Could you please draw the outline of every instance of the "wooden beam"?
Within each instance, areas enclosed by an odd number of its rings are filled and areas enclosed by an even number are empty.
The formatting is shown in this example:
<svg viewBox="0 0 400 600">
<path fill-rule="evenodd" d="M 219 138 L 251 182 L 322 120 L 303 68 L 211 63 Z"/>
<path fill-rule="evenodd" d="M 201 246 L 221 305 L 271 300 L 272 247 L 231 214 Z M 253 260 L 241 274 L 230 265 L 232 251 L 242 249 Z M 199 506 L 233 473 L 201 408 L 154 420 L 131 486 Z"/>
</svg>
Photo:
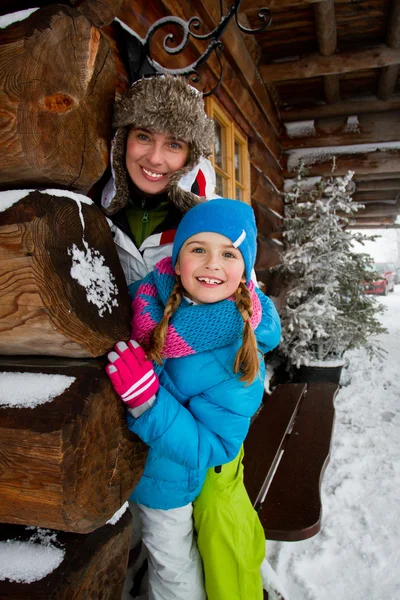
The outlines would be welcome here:
<svg viewBox="0 0 400 600">
<path fill-rule="evenodd" d="M 395 217 L 391 216 L 384 216 L 380 217 L 367 217 L 366 218 L 358 217 L 356 219 L 356 224 L 355 229 L 360 225 L 371 228 L 378 227 L 386 225 L 394 225 Z"/>
<path fill-rule="evenodd" d="M 280 10 L 288 8 L 300 7 L 309 5 L 309 4 L 325 2 L 327 0 L 270 0 L 266 1 L 260 0 L 243 0 L 241 5 L 241 9 L 247 13 L 255 13 L 259 11 L 263 8 L 267 6 L 271 10 Z"/>
<path fill-rule="evenodd" d="M 359 191 L 357 187 L 357 189 L 353 196 L 353 200 L 362 203 L 378 203 L 382 202 L 395 204 L 399 195 L 400 197 L 400 187 L 397 189 L 386 190 L 366 191 Z"/>
<path fill-rule="evenodd" d="M 382 100 L 387 100 L 393 94 L 399 72 L 399 65 L 392 65 L 384 68 L 381 73 L 378 86 L 378 98 Z M 387 35 L 387 45 L 392 48 L 400 48 L 400 0 L 392 0 L 390 13 L 388 19 L 389 25 Z"/>
<path fill-rule="evenodd" d="M 354 171 L 356 175 L 371 174 L 383 174 L 389 178 L 394 174 L 399 173 L 400 157 L 400 153 L 393 151 L 376 151 L 376 152 L 357 154 L 337 155 L 336 160 L 336 168 L 333 174 L 339 176 L 344 175 L 349 171 Z M 308 176 L 314 176 L 319 175 L 324 176 L 328 176 L 332 175 L 332 160 L 331 158 L 322 162 L 310 165 L 306 165 Z M 285 170 L 284 177 L 288 178 L 294 176 L 296 172 Z"/>
<path fill-rule="evenodd" d="M 317 39 L 319 51 L 322 56 L 329 56 L 335 53 L 337 45 L 337 37 L 335 11 L 334 4 L 334 0 L 328 0 L 321 3 L 316 3 L 313 8 Z"/>
<path fill-rule="evenodd" d="M 377 68 L 400 63 L 400 49 L 392 49 L 383 44 L 373 48 L 340 53 L 330 56 L 322 56 L 318 54 L 313 54 L 295 61 L 271 64 L 267 64 L 260 66 L 260 71 L 265 83 L 309 78 L 327 75 L 346 73 L 366 69 Z"/>
<path fill-rule="evenodd" d="M 396 224 L 395 222 L 388 225 L 383 225 L 379 224 L 373 225 L 367 225 L 357 224 L 350 226 L 348 226 L 348 229 L 372 230 L 373 229 L 400 229 L 400 224 Z"/>
<path fill-rule="evenodd" d="M 370 98 L 354 98 L 337 104 L 329 105 L 318 105 L 303 107 L 299 107 L 281 108 L 281 117 L 284 122 L 290 122 L 336 116 L 350 116 L 377 112 L 381 113 L 400 109 L 400 94 L 387 101 L 382 101 L 374 97 Z"/>
<path fill-rule="evenodd" d="M 387 43 L 389 47 L 396 48 L 400 48 L 400 0 L 392 0 L 390 14 L 388 20 L 389 25 L 388 29 L 387 38 Z"/>
<path fill-rule="evenodd" d="M 284 149 L 305 148 L 342 145 L 351 145 L 355 144 L 400 141 L 400 120 L 398 111 L 383 113 L 372 113 L 359 116 L 356 123 L 348 123 L 346 117 L 334 117 L 314 120 L 314 126 L 315 134 L 302 136 L 290 136 L 286 133 L 281 136 L 281 144 Z"/>
<path fill-rule="evenodd" d="M 400 179 L 387 179 L 380 181 L 366 181 L 356 182 L 356 188 L 357 192 L 364 192 L 369 191 L 374 192 L 378 192 L 386 190 L 395 190 L 396 192 L 400 191 Z"/>
<path fill-rule="evenodd" d="M 399 72 L 399 65 L 391 65 L 383 68 L 380 77 L 378 87 L 378 91 L 377 95 L 379 99 L 384 101 L 389 99 L 392 95 L 394 91 L 397 79 Z"/>
<path fill-rule="evenodd" d="M 339 103 L 341 97 L 340 94 L 340 79 L 338 75 L 331 75 L 329 76 L 324 76 L 323 78 L 324 92 L 326 100 L 329 104 Z"/>
<path fill-rule="evenodd" d="M 324 56 L 329 56 L 335 53 L 337 46 L 337 33 L 334 0 L 328 0 L 325 2 L 315 4 L 313 8 L 317 39 L 320 54 Z M 325 75 L 323 79 L 324 90 L 325 98 L 328 103 L 336 103 L 340 101 L 340 81 L 338 75 Z"/>
<path fill-rule="evenodd" d="M 385 181 L 389 179 L 396 180 L 400 180 L 400 171 L 396 171 L 398 172 L 393 172 L 389 175 L 385 173 L 375 173 L 357 174 L 353 177 L 353 181 L 358 185 L 359 182 L 381 181 Z"/>
<path fill-rule="evenodd" d="M 395 203 L 397 204 L 391 205 L 384 205 L 374 204 L 370 206 L 369 205 L 364 209 L 358 211 L 357 216 L 359 218 L 382 217 L 391 216 L 396 216 L 400 214 L 400 202 Z"/>
</svg>

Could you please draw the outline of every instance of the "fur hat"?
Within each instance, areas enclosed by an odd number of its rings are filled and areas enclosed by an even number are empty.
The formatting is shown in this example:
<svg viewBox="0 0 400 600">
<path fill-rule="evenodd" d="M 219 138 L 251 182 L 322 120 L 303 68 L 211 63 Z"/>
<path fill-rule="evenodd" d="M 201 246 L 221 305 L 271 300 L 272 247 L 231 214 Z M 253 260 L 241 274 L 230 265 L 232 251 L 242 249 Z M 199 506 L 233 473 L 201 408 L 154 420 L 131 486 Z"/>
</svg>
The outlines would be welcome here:
<svg viewBox="0 0 400 600">
<path fill-rule="evenodd" d="M 257 231 L 254 212 L 250 206 L 240 201 L 221 198 L 199 204 L 187 212 L 182 219 L 175 234 L 172 256 L 172 262 L 175 266 L 180 250 L 185 241 L 192 236 L 202 232 L 212 232 L 220 234 L 231 240 L 234 247 L 240 249 L 245 265 L 246 283 L 250 281 L 253 267 L 255 262 L 257 246 Z"/>
<path fill-rule="evenodd" d="M 187 142 L 189 146 L 189 155 L 187 164 L 172 175 L 167 187 L 169 198 L 181 212 L 185 212 L 200 201 L 199 197 L 179 186 L 179 181 L 197 166 L 201 157 L 208 157 L 211 153 L 214 140 L 214 125 L 212 119 L 206 116 L 202 94 L 187 83 L 184 78 L 170 75 L 163 75 L 147 78 L 143 78 L 134 83 L 115 105 L 114 116 L 114 125 L 116 131 L 112 146 L 111 162 L 114 181 L 114 193 L 111 201 L 103 205 L 105 212 L 110 216 L 125 206 L 129 197 L 128 175 L 125 164 L 126 139 L 131 127 L 148 129 L 158 133 L 164 133 L 175 136 Z"/>
</svg>

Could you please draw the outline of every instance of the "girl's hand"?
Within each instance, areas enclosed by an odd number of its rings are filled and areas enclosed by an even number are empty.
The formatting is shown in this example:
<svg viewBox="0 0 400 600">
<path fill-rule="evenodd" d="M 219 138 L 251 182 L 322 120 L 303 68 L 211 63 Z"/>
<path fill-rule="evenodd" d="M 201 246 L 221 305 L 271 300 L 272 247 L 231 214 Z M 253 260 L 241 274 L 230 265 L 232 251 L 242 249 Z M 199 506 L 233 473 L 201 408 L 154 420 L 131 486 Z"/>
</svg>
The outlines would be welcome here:
<svg viewBox="0 0 400 600">
<path fill-rule="evenodd" d="M 128 345 L 124 342 L 118 342 L 115 346 L 115 351 L 108 353 L 108 360 L 112 363 L 107 365 L 106 371 L 115 390 L 122 400 L 128 407 L 133 408 L 137 407 L 150 400 L 157 393 L 159 386 L 158 377 L 154 371 L 152 362 L 147 359 L 144 351 L 138 343 L 133 340 L 129 340 Z"/>
</svg>

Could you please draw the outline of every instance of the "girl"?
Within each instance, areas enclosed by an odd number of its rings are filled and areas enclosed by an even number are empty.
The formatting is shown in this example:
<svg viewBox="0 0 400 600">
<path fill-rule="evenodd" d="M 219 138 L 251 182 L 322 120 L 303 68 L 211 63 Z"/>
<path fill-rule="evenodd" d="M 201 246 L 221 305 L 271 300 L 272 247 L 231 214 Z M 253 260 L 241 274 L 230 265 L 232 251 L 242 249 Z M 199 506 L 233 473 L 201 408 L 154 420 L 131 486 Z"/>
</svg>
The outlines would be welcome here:
<svg viewBox="0 0 400 600">
<path fill-rule="evenodd" d="M 261 352 L 267 352 L 278 344 L 280 337 L 279 317 L 271 301 L 258 290 L 250 280 L 256 252 L 256 224 L 251 207 L 239 201 L 220 199 L 200 204 L 186 213 L 177 229 L 171 258 L 162 259 L 140 285 L 133 306 L 133 337 L 138 341 L 119 342 L 109 356 L 108 374 L 117 392 L 129 408 L 128 425 L 150 447 L 144 473 L 131 497 L 139 506 L 143 527 L 143 540 L 149 552 L 149 587 L 151 600 L 205 600 L 202 570 L 193 534 L 192 503 L 199 495 L 209 468 L 224 465 L 236 459 L 236 466 L 226 478 L 224 503 L 231 515 L 231 527 L 238 529 L 238 523 L 246 521 L 247 537 L 242 531 L 243 555 L 257 548 L 254 559 L 258 563 L 249 568 L 240 561 L 232 562 L 236 571 L 217 573 L 204 554 L 205 582 L 208 597 L 255 600 L 263 597 L 259 568 L 265 553 L 264 534 L 254 512 L 247 518 L 252 509 L 242 485 L 240 453 L 252 417 L 261 403 L 265 370 Z M 200 509 L 200 549 L 208 546 L 207 513 Z M 230 585 L 230 577 L 235 579 L 240 597 L 223 592 Z M 236 489 L 238 480 L 241 485 L 241 496 L 238 502 L 229 494 Z M 249 574 L 249 592 L 239 583 L 246 580 L 246 570 Z M 209 528 L 221 539 L 220 525 Z"/>
</svg>

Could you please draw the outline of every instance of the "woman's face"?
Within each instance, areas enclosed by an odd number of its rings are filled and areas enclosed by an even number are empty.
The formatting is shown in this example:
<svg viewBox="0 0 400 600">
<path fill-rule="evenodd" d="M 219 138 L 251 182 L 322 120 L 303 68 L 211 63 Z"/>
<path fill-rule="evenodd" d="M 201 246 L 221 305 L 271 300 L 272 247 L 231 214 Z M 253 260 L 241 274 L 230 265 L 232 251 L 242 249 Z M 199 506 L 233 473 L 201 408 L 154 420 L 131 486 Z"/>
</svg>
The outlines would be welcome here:
<svg viewBox="0 0 400 600">
<path fill-rule="evenodd" d="M 189 152 L 189 146 L 185 141 L 177 139 L 163 133 L 157 133 L 144 129 L 131 129 L 128 135 L 126 151 L 126 168 L 134 184 L 142 191 L 148 194 L 158 194 L 165 190 L 172 175 L 186 164 Z"/>
<path fill-rule="evenodd" d="M 235 293 L 241 281 L 245 281 L 244 273 L 245 267 L 241 252 L 233 246 L 231 240 L 223 235 L 212 232 L 202 232 L 187 239 L 180 250 L 175 268 L 176 273 L 180 276 L 182 284 L 188 296 L 198 304 L 213 303 L 227 298 Z"/>
</svg>

